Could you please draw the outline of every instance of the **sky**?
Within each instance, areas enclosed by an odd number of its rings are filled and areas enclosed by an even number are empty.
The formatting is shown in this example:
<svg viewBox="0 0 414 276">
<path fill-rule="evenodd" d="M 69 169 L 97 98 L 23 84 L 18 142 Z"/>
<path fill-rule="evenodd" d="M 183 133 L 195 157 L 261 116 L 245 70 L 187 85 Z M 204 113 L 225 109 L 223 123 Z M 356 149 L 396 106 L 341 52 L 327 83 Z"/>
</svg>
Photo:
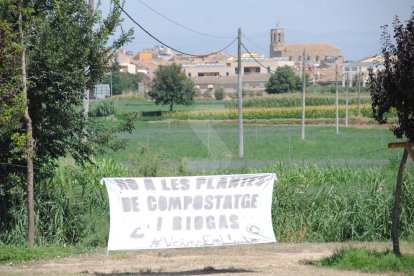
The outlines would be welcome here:
<svg viewBox="0 0 414 276">
<path fill-rule="evenodd" d="M 403 21 L 407 20 L 413 11 L 414 0 L 262 0 L 210 0 L 206 1 L 184 0 L 126 0 L 124 10 L 149 32 L 160 40 L 174 48 L 190 53 L 208 53 L 222 49 L 232 41 L 237 35 L 238 28 L 242 29 L 243 36 L 242 40 L 247 49 L 268 56 L 270 41 L 270 29 L 275 28 L 277 24 L 285 30 L 285 43 L 332 43 L 342 49 L 345 60 L 357 60 L 380 53 L 381 26 L 387 24 L 391 26 L 396 14 Z M 127 16 L 123 15 L 124 20 L 122 24 L 124 29 L 133 28 L 135 32 L 133 41 L 126 45 L 126 49 L 135 52 L 160 44 L 136 26 Z M 98 8 L 104 13 L 109 9 L 110 0 L 101 0 L 101 4 Z M 233 54 L 237 54 L 237 42 L 225 51 Z M 179 22 L 179 26 L 171 21 Z"/>
</svg>

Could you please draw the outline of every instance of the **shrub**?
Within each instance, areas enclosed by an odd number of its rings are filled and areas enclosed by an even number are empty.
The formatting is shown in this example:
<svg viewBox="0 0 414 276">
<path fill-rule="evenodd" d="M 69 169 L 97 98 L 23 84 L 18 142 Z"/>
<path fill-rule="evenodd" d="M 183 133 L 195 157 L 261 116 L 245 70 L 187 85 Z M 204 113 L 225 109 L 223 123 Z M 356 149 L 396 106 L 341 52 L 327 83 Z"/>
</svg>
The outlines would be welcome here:
<svg viewBox="0 0 414 276">
<path fill-rule="evenodd" d="M 214 95 L 216 100 L 223 100 L 225 96 L 225 92 L 223 88 L 219 88 L 215 89 Z"/>
<path fill-rule="evenodd" d="M 90 111 L 89 115 L 93 117 L 106 117 L 115 114 L 116 110 L 114 103 L 111 101 L 102 101 L 95 107 Z"/>
</svg>

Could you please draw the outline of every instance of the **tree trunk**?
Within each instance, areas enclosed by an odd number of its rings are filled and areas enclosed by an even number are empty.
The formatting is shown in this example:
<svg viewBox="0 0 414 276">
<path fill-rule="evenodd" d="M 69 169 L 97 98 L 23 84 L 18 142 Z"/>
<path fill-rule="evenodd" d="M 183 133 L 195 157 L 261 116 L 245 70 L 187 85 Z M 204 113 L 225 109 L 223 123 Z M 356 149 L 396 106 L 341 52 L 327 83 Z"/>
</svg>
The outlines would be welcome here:
<svg viewBox="0 0 414 276">
<path fill-rule="evenodd" d="M 34 171 L 33 167 L 34 147 L 33 134 L 32 121 L 29 112 L 27 94 L 27 84 L 26 61 L 26 49 L 24 46 L 23 48 L 21 56 L 22 82 L 22 86 L 24 98 L 25 111 L 24 116 L 24 120 L 26 125 L 26 129 L 27 139 L 26 144 L 27 182 L 27 196 L 28 218 L 28 233 L 27 240 L 29 248 L 33 247 L 34 243 L 35 224 L 34 219 Z M 19 15 L 19 30 L 21 38 L 21 43 L 24 44 L 24 37 L 22 24 L 22 15 L 20 10 Z"/>
<path fill-rule="evenodd" d="M 399 168 L 397 179 L 395 192 L 394 199 L 394 203 L 392 217 L 392 229 L 391 233 L 393 244 L 393 251 L 395 255 L 400 256 L 401 254 L 399 244 L 399 225 L 401 206 L 401 199 L 402 189 L 403 175 L 405 167 L 407 161 L 408 153 L 407 149 L 405 147 Z"/>
<path fill-rule="evenodd" d="M 170 103 L 170 112 L 174 111 L 173 110 L 173 103 Z"/>
</svg>

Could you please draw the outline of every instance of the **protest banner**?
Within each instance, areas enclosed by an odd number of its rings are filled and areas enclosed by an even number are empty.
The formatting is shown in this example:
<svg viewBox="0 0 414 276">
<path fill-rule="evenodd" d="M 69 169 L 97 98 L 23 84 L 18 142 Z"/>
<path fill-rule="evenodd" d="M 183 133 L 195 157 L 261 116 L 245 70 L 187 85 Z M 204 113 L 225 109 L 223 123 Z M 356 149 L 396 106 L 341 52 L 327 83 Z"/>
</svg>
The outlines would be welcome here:
<svg viewBox="0 0 414 276">
<path fill-rule="evenodd" d="M 169 248 L 194 247 L 276 242 L 272 225 L 271 212 L 273 185 L 276 178 L 275 174 L 247 174 L 240 175 L 199 176 L 183 177 L 104 178 L 100 181 L 107 187 L 110 205 L 110 230 L 108 244 L 108 250 L 123 250 Z"/>
</svg>

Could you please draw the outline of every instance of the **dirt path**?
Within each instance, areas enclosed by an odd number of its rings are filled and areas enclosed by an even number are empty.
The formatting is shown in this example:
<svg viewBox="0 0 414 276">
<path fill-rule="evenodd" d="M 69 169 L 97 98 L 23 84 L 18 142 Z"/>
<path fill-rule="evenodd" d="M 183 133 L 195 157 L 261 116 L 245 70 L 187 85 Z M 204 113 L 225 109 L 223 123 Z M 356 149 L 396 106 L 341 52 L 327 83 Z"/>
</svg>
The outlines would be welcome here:
<svg viewBox="0 0 414 276">
<path fill-rule="evenodd" d="M 0 275 L 208 275 L 273 275 L 360 275 L 364 273 L 340 271 L 317 267 L 310 264 L 314 261 L 329 255 L 339 248 L 360 247 L 381 250 L 390 249 L 390 243 L 325 243 L 321 244 L 311 243 L 280 243 L 276 244 L 250 245 L 239 246 L 160 250 L 148 250 L 129 252 L 112 252 L 108 258 L 103 252 L 67 258 L 12 265 L 0 265 Z M 414 253 L 414 244 L 402 243 L 402 249 L 403 253 Z"/>
</svg>

